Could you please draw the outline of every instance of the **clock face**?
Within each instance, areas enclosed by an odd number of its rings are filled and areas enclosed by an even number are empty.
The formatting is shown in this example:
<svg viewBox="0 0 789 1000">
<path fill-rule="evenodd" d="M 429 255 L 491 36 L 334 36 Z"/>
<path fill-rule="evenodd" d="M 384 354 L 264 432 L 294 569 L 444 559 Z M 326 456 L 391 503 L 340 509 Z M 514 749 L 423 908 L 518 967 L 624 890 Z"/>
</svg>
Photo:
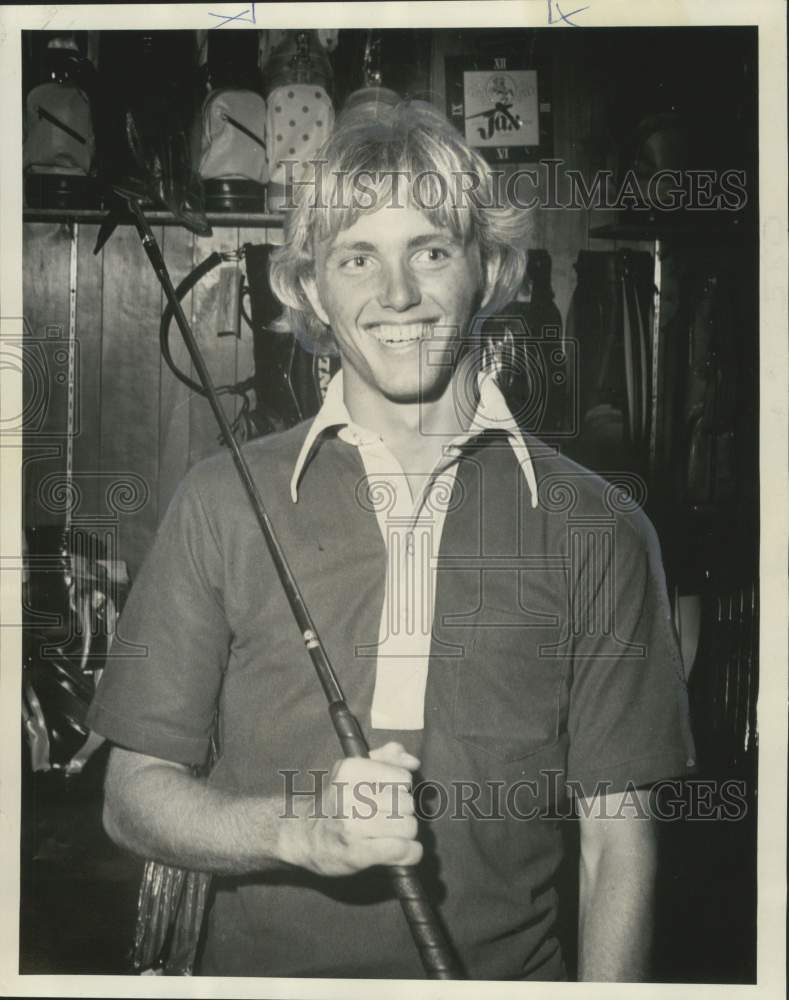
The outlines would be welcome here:
<svg viewBox="0 0 789 1000">
<path fill-rule="evenodd" d="M 534 68 L 523 68 L 522 58 L 495 55 L 487 59 L 474 59 L 464 56 L 449 57 L 446 61 L 447 112 L 450 119 L 464 136 L 469 145 L 476 149 L 491 163 L 512 163 L 534 161 L 551 155 L 550 129 L 551 121 L 551 105 L 544 85 L 547 75 Z"/>
</svg>

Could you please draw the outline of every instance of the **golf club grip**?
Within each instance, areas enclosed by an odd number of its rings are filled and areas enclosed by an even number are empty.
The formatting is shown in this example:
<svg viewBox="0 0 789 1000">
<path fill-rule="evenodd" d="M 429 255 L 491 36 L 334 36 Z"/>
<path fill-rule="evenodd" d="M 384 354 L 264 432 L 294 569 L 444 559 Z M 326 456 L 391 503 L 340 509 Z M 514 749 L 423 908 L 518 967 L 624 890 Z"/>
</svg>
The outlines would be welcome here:
<svg viewBox="0 0 789 1000">
<path fill-rule="evenodd" d="M 388 866 L 391 883 L 400 903 L 428 979 L 460 979 L 464 978 L 444 933 L 438 918 L 415 870 L 410 866 Z M 346 757 L 369 757 L 369 748 L 357 720 L 345 703 L 336 701 L 329 704 L 331 718 Z"/>
<path fill-rule="evenodd" d="M 408 866 L 389 866 L 388 871 L 392 885 L 400 903 L 428 979 L 452 980 L 464 978 L 444 933 L 438 918 L 415 870 Z"/>
</svg>

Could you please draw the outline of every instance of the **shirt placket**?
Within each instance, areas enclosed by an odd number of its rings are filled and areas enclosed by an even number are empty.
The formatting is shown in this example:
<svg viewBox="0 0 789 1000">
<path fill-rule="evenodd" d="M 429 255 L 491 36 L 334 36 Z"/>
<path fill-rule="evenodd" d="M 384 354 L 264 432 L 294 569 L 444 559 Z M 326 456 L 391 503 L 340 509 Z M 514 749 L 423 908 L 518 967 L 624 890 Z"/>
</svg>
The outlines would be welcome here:
<svg viewBox="0 0 789 1000">
<path fill-rule="evenodd" d="M 385 546 L 386 558 L 384 597 L 376 649 L 376 680 L 370 718 L 374 728 L 419 729 L 423 728 L 424 700 L 432 630 L 436 566 L 445 509 L 435 499 L 437 495 L 449 497 L 454 477 L 451 472 L 433 473 L 419 496 L 412 500 L 406 476 L 400 464 L 379 437 L 349 425 L 341 435 L 358 447 L 367 478 L 366 494 L 371 500 Z"/>
</svg>

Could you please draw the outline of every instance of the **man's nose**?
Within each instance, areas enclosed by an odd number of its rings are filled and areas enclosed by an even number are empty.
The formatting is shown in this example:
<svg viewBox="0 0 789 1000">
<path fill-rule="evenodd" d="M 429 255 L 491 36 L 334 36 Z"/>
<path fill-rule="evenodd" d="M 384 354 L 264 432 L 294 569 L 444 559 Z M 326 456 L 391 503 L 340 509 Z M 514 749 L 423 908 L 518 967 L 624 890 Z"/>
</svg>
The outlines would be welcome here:
<svg viewBox="0 0 789 1000">
<path fill-rule="evenodd" d="M 419 304 L 421 300 L 421 290 L 415 276 L 405 262 L 393 262 L 386 269 L 379 294 L 379 300 L 382 306 L 401 312 Z"/>
</svg>

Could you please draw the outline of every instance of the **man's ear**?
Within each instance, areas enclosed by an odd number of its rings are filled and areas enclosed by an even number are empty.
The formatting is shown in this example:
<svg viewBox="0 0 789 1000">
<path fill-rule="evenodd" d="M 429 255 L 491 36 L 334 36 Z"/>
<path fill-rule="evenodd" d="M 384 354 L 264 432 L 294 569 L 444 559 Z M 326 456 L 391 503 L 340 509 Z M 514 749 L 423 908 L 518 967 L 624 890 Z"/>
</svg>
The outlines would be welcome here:
<svg viewBox="0 0 789 1000">
<path fill-rule="evenodd" d="M 490 301 L 493 296 L 501 269 L 501 257 L 498 253 L 489 257 L 482 268 L 484 284 L 482 300 L 480 308 L 484 308 Z"/>
<path fill-rule="evenodd" d="M 317 284 L 313 275 L 304 275 L 298 279 L 302 289 L 316 315 L 326 326 L 330 325 L 328 316 L 321 302 L 317 287 Z"/>
</svg>

